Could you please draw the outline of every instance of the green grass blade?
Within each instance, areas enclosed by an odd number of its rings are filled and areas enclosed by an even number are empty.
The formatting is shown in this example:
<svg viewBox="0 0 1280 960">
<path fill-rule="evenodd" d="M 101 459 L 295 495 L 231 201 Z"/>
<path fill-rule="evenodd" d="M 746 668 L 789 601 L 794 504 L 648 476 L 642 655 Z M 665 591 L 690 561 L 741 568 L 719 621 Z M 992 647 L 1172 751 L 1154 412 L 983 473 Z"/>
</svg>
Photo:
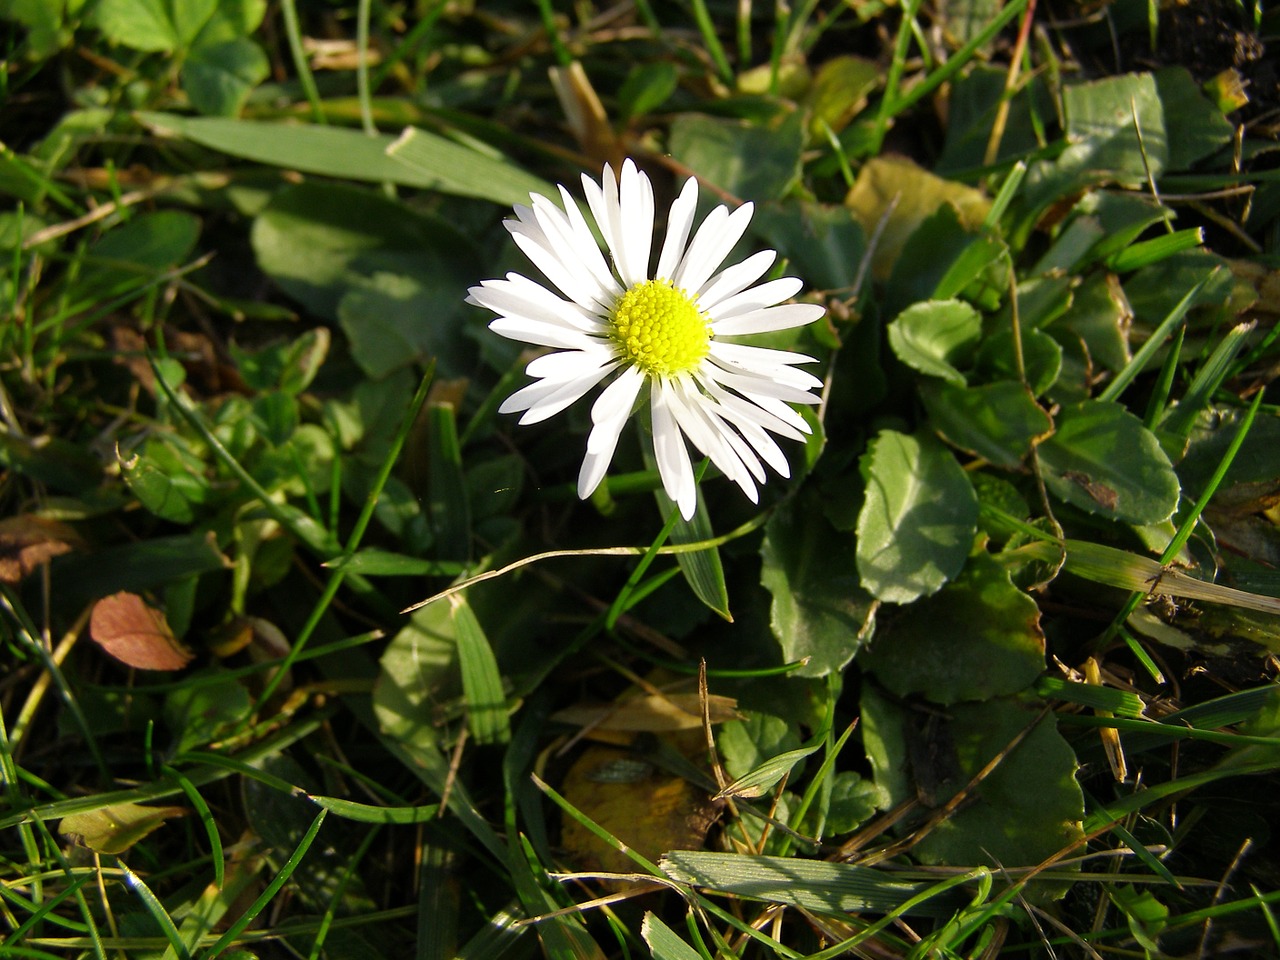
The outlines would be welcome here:
<svg viewBox="0 0 1280 960">
<path fill-rule="evenodd" d="M 314 841 L 329 811 L 321 809 L 290 857 L 260 895 L 214 944 L 205 955 L 204 960 L 212 960 L 235 942 L 237 938 L 257 917 L 284 885 L 300 863 Z"/>
<path fill-rule="evenodd" d="M 123 873 L 127 887 L 140 899 L 146 911 L 156 922 L 179 960 L 191 960 L 191 956 L 167 910 L 142 879 L 129 869 L 127 865 L 117 858 L 117 866 Z"/>
</svg>

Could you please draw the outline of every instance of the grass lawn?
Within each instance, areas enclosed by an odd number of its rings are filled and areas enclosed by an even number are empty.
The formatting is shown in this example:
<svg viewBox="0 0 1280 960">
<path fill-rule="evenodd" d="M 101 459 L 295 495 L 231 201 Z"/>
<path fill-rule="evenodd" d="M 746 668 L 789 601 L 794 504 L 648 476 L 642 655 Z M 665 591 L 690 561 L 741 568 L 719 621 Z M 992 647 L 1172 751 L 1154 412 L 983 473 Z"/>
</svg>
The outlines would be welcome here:
<svg viewBox="0 0 1280 960">
<path fill-rule="evenodd" d="M 18 958 L 731 960 L 1280 956 L 1280 422 L 1280 14 L 1257 0 L 805 0 L 796 3 L 345 0 L 10 0 L 0 3 L 0 676 L 0 956 Z"/>
</svg>

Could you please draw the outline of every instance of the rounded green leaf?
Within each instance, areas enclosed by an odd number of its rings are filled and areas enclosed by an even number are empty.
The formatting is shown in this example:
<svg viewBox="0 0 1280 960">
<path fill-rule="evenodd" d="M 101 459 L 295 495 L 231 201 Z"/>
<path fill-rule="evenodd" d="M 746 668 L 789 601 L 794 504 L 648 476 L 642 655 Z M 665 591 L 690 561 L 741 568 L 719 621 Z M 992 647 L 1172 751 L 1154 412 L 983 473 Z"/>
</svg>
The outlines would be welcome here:
<svg viewBox="0 0 1280 960">
<path fill-rule="evenodd" d="M 1044 669 L 1045 642 L 1038 605 L 1028 594 L 1014 586 L 1005 567 L 984 552 L 971 557 L 960 577 L 935 594 L 908 607 L 899 617 L 881 625 L 876 639 L 858 659 L 891 691 L 902 698 L 919 693 L 942 705 L 1016 693 L 1031 685 Z"/>
<path fill-rule="evenodd" d="M 978 503 L 969 479 L 950 452 L 932 437 L 884 430 L 874 439 L 859 465 L 866 483 L 866 496 L 857 524 L 856 565 L 864 587 L 880 600 L 905 604 L 935 591 L 962 569 L 976 530 Z"/>
<path fill-rule="evenodd" d="M 911 852 L 923 863 L 970 867 L 979 864 L 1001 867 L 1034 865 L 1082 841 L 1083 794 L 1075 778 L 1077 763 L 1073 750 L 1058 732 L 1052 713 L 1044 714 L 1038 702 L 1025 703 L 1009 698 L 951 706 L 943 716 L 935 712 L 926 714 L 898 704 L 867 687 L 861 699 L 862 733 L 877 782 L 889 789 L 891 805 L 919 797 L 930 807 L 942 807 L 994 760 L 999 761 L 957 810 L 935 824 Z M 1040 888 L 1052 896 L 1061 888 Z"/>
<path fill-rule="evenodd" d="M 854 546 L 847 534 L 832 529 L 813 497 L 804 497 L 782 505 L 768 522 L 761 554 L 763 564 L 761 582 L 772 595 L 771 626 L 785 662 L 810 658 L 795 674 L 803 676 L 824 676 L 844 668 L 864 640 L 863 634 L 872 599 L 858 584 Z"/>
<path fill-rule="evenodd" d="M 1063 348 L 1049 335 L 1039 330 L 1027 328 L 1021 331 L 1022 373 L 1035 396 L 1042 396 L 1056 381 L 1063 367 Z M 977 368 L 986 380 L 1018 379 L 1019 373 L 1016 351 L 1018 346 L 1011 330 L 1000 330 L 983 338 L 977 359 Z"/>
<path fill-rule="evenodd" d="M 1088 512 L 1138 524 L 1157 523 L 1170 517 L 1177 506 L 1180 492 L 1179 480 L 1154 434 L 1120 404 L 1106 401 L 1089 400 L 1062 407 L 1057 419 L 1055 434 L 1038 447 L 1046 487 L 1057 497 Z"/>
<path fill-rule="evenodd" d="M 963 386 L 967 381 L 956 365 L 966 364 L 981 335 L 981 318 L 972 306 L 957 300 L 919 302 L 903 311 L 887 326 L 888 341 L 895 354 L 901 361 L 919 372 Z"/>
<path fill-rule="evenodd" d="M 252 90 L 269 75 L 269 64 L 266 56 L 256 43 L 246 37 L 238 37 L 222 42 L 198 45 L 191 52 L 182 69 L 182 84 L 194 108 L 204 115 L 232 116 L 238 113 Z"/>
<path fill-rule="evenodd" d="M 963 387 L 944 382 L 931 381 L 921 385 L 921 396 L 934 428 L 948 443 L 1002 467 L 1014 468 L 1022 461 L 1035 441 L 1052 433 L 1052 420 L 1020 382 L 1004 381 L 973 387 Z"/>
</svg>

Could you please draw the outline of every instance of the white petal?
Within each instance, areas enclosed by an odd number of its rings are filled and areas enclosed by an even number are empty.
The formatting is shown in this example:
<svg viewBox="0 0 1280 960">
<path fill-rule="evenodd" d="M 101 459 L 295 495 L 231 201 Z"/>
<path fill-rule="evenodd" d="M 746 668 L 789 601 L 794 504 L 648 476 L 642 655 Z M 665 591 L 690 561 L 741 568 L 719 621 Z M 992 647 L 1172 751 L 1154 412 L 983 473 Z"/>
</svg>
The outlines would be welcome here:
<svg viewBox="0 0 1280 960">
<path fill-rule="evenodd" d="M 489 323 L 489 329 L 507 338 L 532 344 L 570 350 L 588 350 L 599 341 L 593 339 L 586 334 L 561 325 L 535 321 L 514 317 L 500 317 Z"/>
<path fill-rule="evenodd" d="M 568 380 L 542 380 L 525 387 L 509 396 L 498 409 L 501 414 L 523 410 L 528 411 L 518 420 L 521 425 L 533 424 L 545 420 L 569 407 L 608 375 L 615 368 L 610 363 L 598 368 L 585 368 L 579 375 Z"/>
<path fill-rule="evenodd" d="M 590 312 L 600 312 L 605 302 L 600 297 L 601 292 L 594 280 L 584 279 L 585 274 L 566 265 L 559 252 L 552 248 L 540 229 L 513 221 L 505 221 L 507 227 L 517 245 L 521 250 L 546 278 L 566 296 Z"/>
<path fill-rule="evenodd" d="M 716 304 L 714 309 L 708 311 L 715 320 L 728 319 L 785 301 L 794 296 L 803 288 L 803 281 L 793 277 L 783 277 L 749 288 Z"/>
<path fill-rule="evenodd" d="M 722 207 L 713 210 L 698 230 L 690 244 L 678 273 L 677 285 L 688 291 L 697 291 L 706 283 L 745 232 L 753 214 L 754 204 L 747 202 L 727 216 L 715 217 L 717 213 L 726 209 Z"/>
<path fill-rule="evenodd" d="M 620 277 L 628 288 L 649 278 L 648 268 L 653 236 L 654 220 L 654 197 L 651 183 L 646 175 L 639 170 L 629 158 L 623 164 L 620 187 L 618 236 L 619 246 L 614 249 L 616 266 Z"/>
<path fill-rule="evenodd" d="M 668 214 L 667 229 L 656 272 L 655 278 L 671 280 L 682 259 L 696 210 L 698 191 L 696 178 L 690 177 L 685 183 L 679 196 L 673 203 Z"/>
<path fill-rule="evenodd" d="M 524 370 L 527 375 L 538 379 L 565 382 L 580 375 L 585 371 L 597 369 L 602 365 L 616 359 L 616 352 L 603 344 L 588 350 L 570 351 L 559 351 L 538 357 L 529 362 Z"/>
<path fill-rule="evenodd" d="M 629 383 L 626 370 L 623 375 L 606 389 L 593 408 L 593 418 L 595 424 L 588 438 L 587 449 L 579 475 L 578 492 L 580 498 L 585 499 L 594 491 L 604 477 L 616 448 L 621 431 L 627 420 L 630 412 L 630 401 L 624 405 L 617 402 L 618 394 L 609 402 L 615 413 L 611 419 L 596 419 L 595 413 L 604 397 L 620 383 Z M 643 382 L 643 376 L 633 378 L 638 384 Z"/>
<path fill-rule="evenodd" d="M 671 393 L 666 382 L 659 380 L 654 383 L 651 398 L 651 411 L 654 451 L 664 489 L 668 497 L 677 504 L 684 519 L 689 521 L 696 511 L 697 487 L 687 449 L 679 426 L 670 407 Z"/>
<path fill-rule="evenodd" d="M 727 390 L 700 371 L 696 376 L 700 386 L 719 403 L 725 414 L 738 423 L 749 421 L 758 425 L 762 428 L 792 440 L 803 442 L 806 435 L 810 432 L 807 423 L 793 410 L 785 404 L 778 404 L 786 414 L 780 416 L 754 402 Z"/>
<path fill-rule="evenodd" d="M 584 174 L 582 180 L 585 195 L 590 209 L 616 267 L 623 240 L 618 182 L 612 167 L 607 163 L 604 168 L 601 183 L 597 184 Z"/>
<path fill-rule="evenodd" d="M 594 253 L 589 255 L 585 264 L 597 278 L 598 282 L 613 294 L 621 294 L 623 288 L 619 285 L 598 245 L 596 237 L 577 204 L 567 189 L 561 185 L 560 189 L 566 215 L 582 249 L 590 249 Z"/>
<path fill-rule="evenodd" d="M 766 250 L 752 255 L 740 263 L 725 269 L 706 284 L 697 293 L 700 308 L 707 312 L 723 300 L 740 292 L 764 275 L 776 258 L 776 251 Z"/>
<path fill-rule="evenodd" d="M 818 362 L 817 358 L 791 351 L 760 347 L 748 344 L 731 343 L 726 341 L 712 341 L 710 348 L 711 352 L 727 363 L 749 365 L 789 365 Z"/>
<path fill-rule="evenodd" d="M 638 368 L 633 366 L 624 369 L 621 375 L 601 393 L 593 405 L 591 413 L 593 423 L 597 426 L 625 420 L 630 414 L 633 405 L 645 378 Z M 588 451 L 596 451 L 596 433 L 594 429 L 586 444 Z"/>
<path fill-rule="evenodd" d="M 704 364 L 699 370 L 722 385 L 727 386 L 745 396 L 752 397 L 762 395 L 793 403 L 817 403 L 820 398 L 801 388 L 772 379 L 746 374 L 733 373 L 711 364 Z"/>
<path fill-rule="evenodd" d="M 726 363 L 713 356 L 706 361 L 714 368 L 728 373 L 754 378 L 804 390 L 811 390 L 822 387 L 822 381 L 806 371 L 798 370 L 789 366 L 734 364 Z"/>
<path fill-rule="evenodd" d="M 825 309 L 817 304 L 795 303 L 758 309 L 727 319 L 713 319 L 710 327 L 715 336 L 732 336 L 773 331 L 803 326 L 815 321 L 824 315 Z"/>
<path fill-rule="evenodd" d="M 688 390 L 684 389 L 682 381 L 673 381 L 670 402 L 678 422 L 693 444 L 714 462 L 725 475 L 740 486 L 752 502 L 756 502 L 757 494 L 751 475 L 760 469 L 759 462 L 754 462 L 754 471 L 743 461 L 742 453 L 751 461 L 756 461 L 754 457 L 741 443 L 728 426 L 711 412 L 712 403 L 699 393 L 690 378 Z"/>
<path fill-rule="evenodd" d="M 617 285 L 590 230 L 578 231 L 565 211 L 549 201 L 540 198 L 540 202 L 535 202 L 534 216 L 547 246 L 556 253 L 561 264 L 572 273 L 583 289 L 592 289 L 594 300 L 600 300 L 608 295 Z M 565 190 L 564 202 L 572 207 L 573 202 Z"/>
<path fill-rule="evenodd" d="M 605 333 L 606 327 L 601 320 L 578 305 L 562 298 L 538 284 L 515 274 L 510 274 L 511 280 L 491 280 L 469 290 L 468 301 L 502 316 L 564 326 L 584 332 Z"/>
</svg>

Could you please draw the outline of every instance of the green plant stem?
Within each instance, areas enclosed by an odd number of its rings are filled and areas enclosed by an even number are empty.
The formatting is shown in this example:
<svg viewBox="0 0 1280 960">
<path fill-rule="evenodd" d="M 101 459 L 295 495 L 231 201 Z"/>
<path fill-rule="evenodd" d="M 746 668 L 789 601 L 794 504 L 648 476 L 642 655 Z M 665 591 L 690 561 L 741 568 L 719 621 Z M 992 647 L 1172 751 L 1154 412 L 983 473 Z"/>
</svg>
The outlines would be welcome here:
<svg viewBox="0 0 1280 960">
<path fill-rule="evenodd" d="M 249 715 L 255 715 L 275 692 L 303 651 L 312 634 L 323 618 L 346 577 L 344 563 L 355 553 L 368 527 L 382 491 L 427 397 L 434 374 L 434 361 L 424 373 L 368 494 L 339 560 L 335 565 L 322 593 L 306 622 L 295 638 L 284 661 L 268 680 Z M 248 720 L 248 715 L 239 726 L 242 730 Z"/>
<path fill-rule="evenodd" d="M 327 123 L 322 101 L 303 48 L 301 29 L 297 11 L 296 0 L 281 0 L 281 11 L 284 21 L 292 59 L 297 72 L 299 81 L 310 104 L 313 121 L 319 124 Z"/>
</svg>

